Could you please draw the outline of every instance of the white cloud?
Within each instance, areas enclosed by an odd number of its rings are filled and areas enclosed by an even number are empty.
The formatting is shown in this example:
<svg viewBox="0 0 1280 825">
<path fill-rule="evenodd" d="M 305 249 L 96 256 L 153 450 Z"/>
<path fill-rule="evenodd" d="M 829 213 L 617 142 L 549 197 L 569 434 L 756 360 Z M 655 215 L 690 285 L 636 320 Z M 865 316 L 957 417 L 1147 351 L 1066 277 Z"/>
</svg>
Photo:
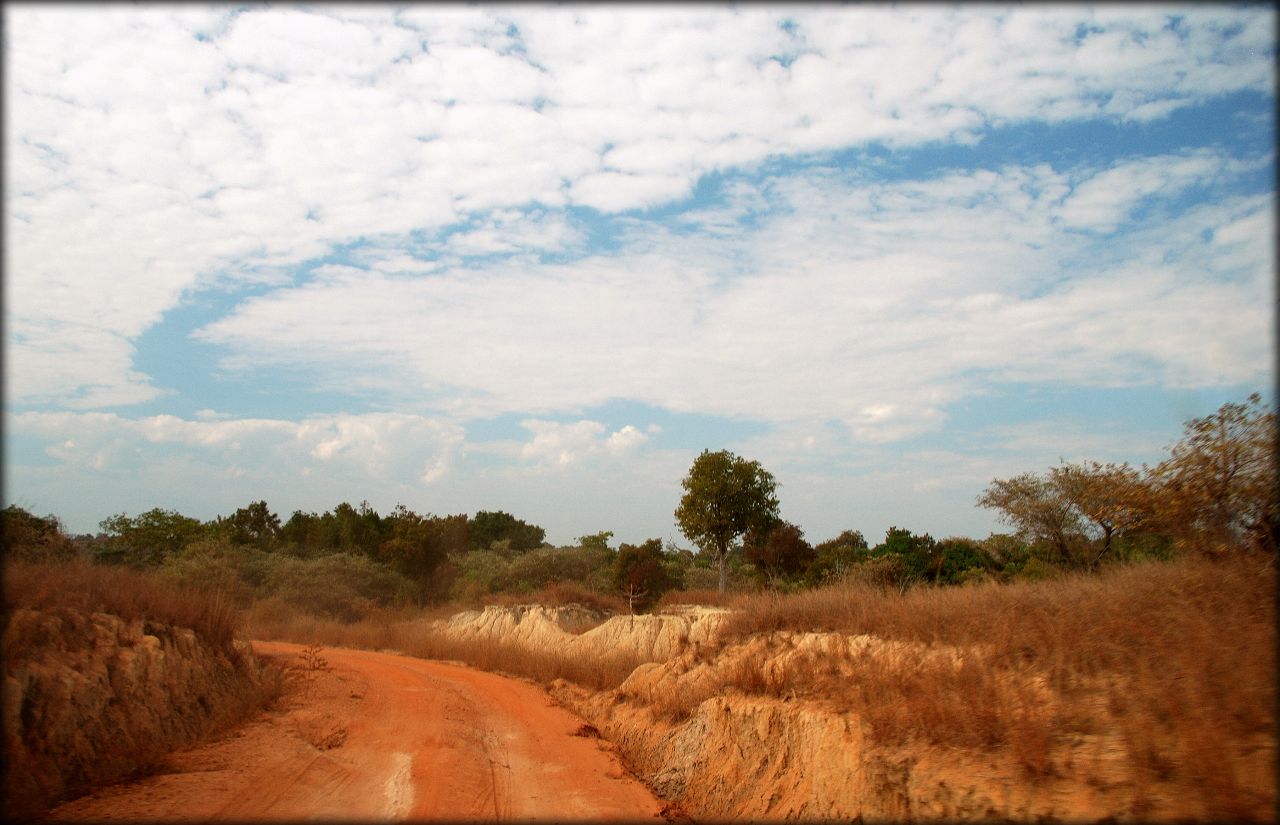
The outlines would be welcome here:
<svg viewBox="0 0 1280 825">
<path fill-rule="evenodd" d="M 563 468 L 589 458 L 605 455 L 615 458 L 627 455 L 648 440 L 648 436 L 632 425 L 627 425 L 607 436 L 605 425 L 595 421 L 583 420 L 568 424 L 545 420 L 530 419 L 520 422 L 534 437 L 521 447 L 520 456 L 524 460 L 545 468 Z"/>
<path fill-rule="evenodd" d="M 164 507 L 205 520 L 263 498 L 282 517 L 298 509 L 320 513 L 343 501 L 354 503 L 367 499 L 382 514 L 400 503 L 422 513 L 473 513 L 479 509 L 503 509 L 547 528 L 550 541 L 567 543 L 580 534 L 600 529 L 612 529 L 620 541 L 638 542 L 669 529 L 680 474 L 687 468 L 689 456 L 642 449 L 647 437 L 630 424 L 612 432 L 597 422 L 554 423 L 534 420 L 526 424 L 535 446 L 525 461 L 491 463 L 485 459 L 496 451 L 487 443 L 466 443 L 462 427 L 430 417 L 388 414 L 308 417 L 300 420 L 223 418 L 218 414 L 187 419 L 171 416 L 128 417 L 107 413 L 8 413 L 5 434 L 38 446 L 39 457 L 9 455 L 5 465 L 5 490 L 21 490 L 16 503 L 40 514 L 54 509 L 73 532 L 92 532 L 106 515 Z M 514 451 L 496 450 L 515 459 L 527 445 L 514 444 Z M 547 473 L 554 473 L 555 484 L 546 483 Z"/>
<path fill-rule="evenodd" d="M 814 471 L 823 457 L 873 449 L 941 426 L 950 404 L 992 380 L 1207 387 L 1269 378 L 1274 222 L 1271 194 L 1231 195 L 1225 186 L 1274 163 L 1202 149 L 1097 166 L 1028 165 L 879 180 L 877 163 L 788 174 L 788 160 L 880 142 L 893 148 L 972 143 L 985 127 L 1078 120 L 1149 123 L 1188 105 L 1245 89 L 1273 95 L 1275 13 L 1270 8 L 1040 7 L 558 7 L 76 8 L 20 4 L 6 9 L 5 388 L 10 404 L 86 410 L 161 399 L 163 390 L 134 363 L 139 336 L 200 290 L 257 288 L 230 313 L 203 326 L 197 341 L 221 347 L 227 371 L 294 367 L 319 389 L 368 394 L 388 414 L 246 421 L 207 409 L 190 419 L 28 412 L 10 428 L 47 441 L 49 466 L 22 469 L 33 490 L 71 491 L 101 515 L 125 478 L 137 478 L 157 503 L 171 502 L 183 478 L 210 478 L 215 500 L 189 502 L 200 515 L 283 490 L 313 510 L 355 494 L 394 500 L 429 492 L 435 508 L 459 507 L 468 482 L 508 496 L 483 506 L 534 508 L 564 495 L 528 481 L 554 468 L 558 484 L 590 487 L 564 540 L 599 525 L 666 523 L 688 456 L 653 450 L 649 428 L 547 420 L 617 399 L 772 424 L 760 450 L 807 456 L 800 509 L 821 524 L 849 493 L 846 475 Z M 886 514 L 904 501 L 938 506 L 976 461 L 961 456 L 938 488 L 919 475 L 931 457 L 901 468 L 869 471 L 859 491 Z M 526 418 L 529 440 L 500 448 L 523 461 L 501 470 L 467 466 L 459 421 L 513 411 Z M 725 197 L 671 220 L 591 216 L 677 205 L 714 171 Z M 599 228 L 615 251 L 590 253 Z M 621 491 L 648 515 L 620 512 Z M 1188 207 L 1186 195 L 1204 188 L 1213 196 Z"/>
<path fill-rule="evenodd" d="M 1155 195 L 1168 200 L 1193 186 L 1208 184 L 1241 165 L 1213 151 L 1201 150 L 1193 153 L 1149 157 L 1124 161 L 1088 178 L 1074 188 L 1059 213 L 1060 218 L 1067 226 L 1112 231 L 1132 213 L 1139 204 Z"/>
<path fill-rule="evenodd" d="M 629 174 L 609 171 L 591 174 L 579 179 L 574 185 L 571 194 L 575 203 L 591 207 L 603 212 L 612 212 L 649 207 L 684 197 L 692 190 L 693 180 L 691 175 L 649 174 Z"/>
<path fill-rule="evenodd" d="M 864 442 L 895 440 L 940 426 L 946 405 L 988 380 L 1067 380 L 1089 387 L 1160 381 L 1176 387 L 1256 382 L 1270 370 L 1266 336 L 1270 298 L 1268 237 L 1244 232 L 1270 213 L 1266 197 L 1236 198 L 1129 226 L 1124 244 L 1086 238 L 1063 227 L 1071 181 L 1083 191 L 1115 172 L 1061 172 L 1039 165 L 949 174 L 929 181 L 873 182 L 820 173 L 763 184 L 774 210 L 759 219 L 759 227 L 715 238 L 674 236 L 647 224 L 635 222 L 621 251 L 552 266 L 523 263 L 446 270 L 426 280 L 391 279 L 371 271 L 337 283 L 317 283 L 252 299 L 199 335 L 238 353 L 229 366 L 275 363 L 309 367 L 328 386 L 347 386 L 374 363 L 390 377 L 381 387 L 426 388 L 403 399 L 459 415 L 494 415 L 506 410 L 550 411 L 589 406 L 620 397 L 672 409 L 733 416 L 743 412 L 772 423 L 839 419 Z M 1172 157 L 1142 163 L 1144 180 L 1197 179 L 1232 167 L 1219 157 Z M 1146 192 L 1165 212 L 1184 184 L 1161 184 Z"/>
</svg>

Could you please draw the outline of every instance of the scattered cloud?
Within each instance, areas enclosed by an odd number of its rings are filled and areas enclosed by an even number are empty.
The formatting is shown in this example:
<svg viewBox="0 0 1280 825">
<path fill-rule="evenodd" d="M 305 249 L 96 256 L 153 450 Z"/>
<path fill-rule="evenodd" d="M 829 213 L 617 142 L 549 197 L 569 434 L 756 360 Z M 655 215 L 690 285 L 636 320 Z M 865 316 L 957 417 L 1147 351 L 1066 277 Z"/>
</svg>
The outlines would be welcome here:
<svg viewBox="0 0 1280 825">
<path fill-rule="evenodd" d="M 961 452 L 932 456 L 956 470 L 941 479 L 891 449 L 946 428 L 956 403 L 1003 382 L 1199 389 L 1265 383 L 1273 375 L 1274 157 L 1232 137 L 1274 131 L 1274 114 L 1244 105 L 1225 126 L 1146 149 L 1144 140 L 1188 107 L 1274 96 L 1274 10 L 1265 7 L 609 7 L 77 7 L 23 3 L 6 8 L 5 393 L 13 432 L 42 444 L 44 465 L 24 466 L 24 483 L 100 496 L 68 472 L 99 482 L 144 472 L 159 500 L 191 478 L 228 479 L 312 501 L 364 484 L 388 497 L 428 489 L 446 506 L 467 507 L 447 489 L 461 474 L 495 496 L 511 478 L 510 502 L 541 502 L 517 484 L 539 474 L 587 487 L 594 472 L 658 513 L 689 456 L 663 448 L 661 429 L 593 420 L 594 408 L 616 402 L 769 426 L 747 446 L 790 470 L 812 519 L 847 495 L 831 457 L 857 465 L 892 454 L 901 470 L 871 472 L 854 487 L 885 510 L 892 494 L 931 505 L 997 466 Z M 255 418 L 234 397 L 193 399 L 142 366 L 145 336 L 211 295 L 218 305 L 160 355 L 180 374 L 193 346 L 242 388 L 286 373 L 358 410 Z M 983 154 L 998 138 L 1101 126 L 1125 139 Z M 529 437 L 501 444 L 468 441 L 468 422 L 505 415 L 521 421 Z M 180 399 L 189 415 L 120 415 L 128 407 L 167 411 Z M 466 464 L 483 453 L 506 460 L 505 470 Z M 1066 431 L 1055 427 L 1026 433 L 1045 442 Z"/>
<path fill-rule="evenodd" d="M 1268 239 L 1244 233 L 1271 209 L 1265 196 L 1237 198 L 1157 220 L 1130 219 L 1123 252 L 1077 234 L 1063 216 L 1079 213 L 1072 194 L 1114 184 L 1115 168 L 1087 173 L 1041 167 L 958 173 L 927 181 L 867 182 L 846 176 L 800 175 L 761 186 L 775 201 L 756 229 L 744 229 L 731 239 L 691 238 L 637 228 L 621 251 L 554 266 L 511 265 L 450 269 L 426 280 L 406 281 L 368 270 L 344 280 L 283 289 L 243 302 L 235 312 L 205 327 L 198 336 L 239 354 L 233 364 L 309 365 L 335 387 L 371 365 L 424 392 L 412 401 L 463 416 L 587 407 L 620 396 L 656 405 L 730 416 L 745 409 L 766 422 L 839 418 L 863 441 L 889 441 L 933 428 L 945 421 L 945 406 L 984 381 L 1069 380 L 1088 387 L 1157 380 L 1181 386 L 1254 382 L 1267 372 Z M 1144 178 L 1201 180 L 1230 173 L 1231 163 L 1209 156 L 1150 158 L 1141 166 Z M 1171 212 L 1179 187 L 1167 183 L 1147 197 Z M 1224 269 L 1224 251 L 1238 257 L 1239 270 Z M 743 248 L 752 268 L 740 271 Z"/>
</svg>

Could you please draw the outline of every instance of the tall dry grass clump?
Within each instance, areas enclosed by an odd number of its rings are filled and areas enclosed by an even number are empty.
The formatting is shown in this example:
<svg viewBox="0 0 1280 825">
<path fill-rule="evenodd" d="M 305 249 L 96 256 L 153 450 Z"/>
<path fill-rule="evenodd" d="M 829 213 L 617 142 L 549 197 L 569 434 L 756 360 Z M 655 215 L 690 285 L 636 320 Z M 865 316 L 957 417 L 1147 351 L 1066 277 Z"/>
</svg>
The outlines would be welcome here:
<svg viewBox="0 0 1280 825">
<path fill-rule="evenodd" d="M 8 561 L 4 565 L 5 621 L 14 609 L 23 608 L 54 613 L 68 610 L 89 613 L 99 612 L 113 614 L 125 620 L 138 619 L 190 629 L 216 649 L 231 653 L 236 634 L 238 617 L 234 604 L 220 592 L 179 586 L 150 572 L 123 567 L 96 565 L 79 559 L 57 563 Z M 21 656 L 23 646 L 45 643 L 51 640 L 10 639 L 5 654 L 11 657 Z"/>
</svg>

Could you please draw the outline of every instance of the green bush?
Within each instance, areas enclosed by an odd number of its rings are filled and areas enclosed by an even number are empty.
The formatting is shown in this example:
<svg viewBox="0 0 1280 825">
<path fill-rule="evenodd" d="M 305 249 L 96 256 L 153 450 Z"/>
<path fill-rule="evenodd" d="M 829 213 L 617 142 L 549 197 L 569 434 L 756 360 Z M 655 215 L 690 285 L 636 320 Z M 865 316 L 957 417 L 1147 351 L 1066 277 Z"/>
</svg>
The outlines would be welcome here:
<svg viewBox="0 0 1280 825">
<path fill-rule="evenodd" d="M 269 561 L 263 586 L 266 594 L 275 595 L 287 602 L 309 612 L 350 622 L 360 619 L 370 608 L 403 605 L 412 600 L 415 585 L 400 574 L 363 556 L 344 553 L 334 553 L 311 560 L 277 556 L 264 557 Z"/>
<path fill-rule="evenodd" d="M 241 607 L 247 606 L 253 599 L 260 584 L 252 574 L 257 566 L 253 564 L 253 556 L 261 554 L 246 547 L 234 545 L 228 537 L 199 539 L 188 545 L 178 554 L 165 560 L 158 570 L 161 576 L 180 585 L 210 592 L 221 592 Z"/>
<path fill-rule="evenodd" d="M 451 597 L 466 602 L 473 602 L 497 590 L 507 573 L 510 562 L 509 555 L 493 550 L 477 550 L 458 555 L 453 561 L 458 570 L 450 591 Z"/>
<path fill-rule="evenodd" d="M 606 548 L 594 547 L 567 547 L 563 548 L 545 548 L 530 550 L 512 559 L 498 583 L 500 589 L 527 592 L 539 589 L 553 581 L 572 581 L 588 586 L 598 571 L 611 569 L 613 552 Z"/>
</svg>

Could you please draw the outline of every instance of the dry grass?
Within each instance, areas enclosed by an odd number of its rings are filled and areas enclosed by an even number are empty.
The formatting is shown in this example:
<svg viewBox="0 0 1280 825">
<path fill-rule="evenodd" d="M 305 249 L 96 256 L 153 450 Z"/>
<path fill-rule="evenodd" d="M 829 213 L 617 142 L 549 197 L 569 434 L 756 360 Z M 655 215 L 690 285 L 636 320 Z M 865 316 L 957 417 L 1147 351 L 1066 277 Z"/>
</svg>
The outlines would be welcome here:
<svg viewBox="0 0 1280 825">
<path fill-rule="evenodd" d="M 101 612 L 113 614 L 125 620 L 137 619 L 191 629 L 210 645 L 227 652 L 232 652 L 237 628 L 237 612 L 231 601 L 220 593 L 180 587 L 150 572 L 121 567 L 97 565 L 80 560 L 55 563 L 6 562 L 3 569 L 6 623 L 11 610 L 23 608 L 53 613 L 70 610 L 86 613 Z M 5 656 L 16 657 L 51 640 L 8 638 Z"/>
<path fill-rule="evenodd" d="M 743 597 L 732 593 L 721 593 L 717 590 L 701 589 L 694 590 L 676 590 L 668 591 L 662 595 L 657 604 L 659 608 L 680 605 L 698 605 L 707 606 L 730 607 Z"/>
<path fill-rule="evenodd" d="M 1067 738 L 1110 730 L 1119 734 L 1138 785 L 1164 780 L 1201 788 L 1212 810 L 1230 818 L 1257 809 L 1256 792 L 1247 788 L 1233 768 L 1233 754 L 1253 739 L 1275 737 L 1275 568 L 1266 558 L 1240 556 L 1214 561 L 1192 557 L 1166 564 L 1150 563 L 1052 581 L 914 590 L 901 594 L 855 585 L 842 585 L 786 596 L 740 597 L 720 643 L 725 646 L 768 631 L 825 631 L 850 636 L 862 634 L 914 644 L 920 656 L 797 656 L 782 676 L 768 669 L 777 649 L 744 656 L 736 668 L 725 670 L 721 687 L 758 695 L 814 697 L 863 717 L 876 741 L 899 743 L 917 738 L 948 747 L 1009 750 L 1032 776 L 1055 773 L 1054 748 Z M 679 719 L 700 696 L 664 702 L 663 714 Z M 983 651 L 955 659 L 928 653 L 950 647 Z M 712 661 L 724 648 L 702 653 Z"/>
</svg>

